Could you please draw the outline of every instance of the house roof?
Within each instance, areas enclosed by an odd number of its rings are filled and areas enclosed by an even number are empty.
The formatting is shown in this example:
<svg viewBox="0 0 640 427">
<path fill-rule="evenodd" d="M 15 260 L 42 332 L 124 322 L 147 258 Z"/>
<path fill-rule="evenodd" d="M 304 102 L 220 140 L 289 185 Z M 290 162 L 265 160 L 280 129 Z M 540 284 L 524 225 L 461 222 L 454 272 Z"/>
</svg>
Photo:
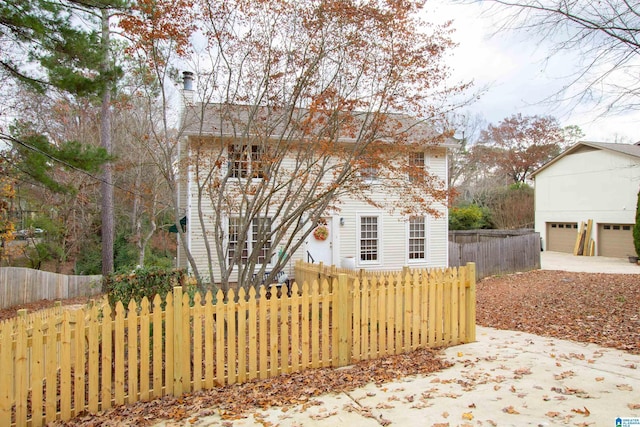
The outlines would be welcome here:
<svg viewBox="0 0 640 427">
<path fill-rule="evenodd" d="M 562 153 L 551 160 L 532 173 L 532 177 L 533 177 L 566 156 L 575 153 L 581 149 L 588 148 L 595 150 L 605 150 L 620 153 L 637 159 L 640 164 L 640 142 L 633 144 L 610 143 L 587 141 L 580 141 L 567 149 Z"/>
<path fill-rule="evenodd" d="M 234 105 L 211 103 L 194 103 L 186 107 L 184 119 L 184 133 L 189 136 L 247 137 L 252 136 L 266 136 L 270 138 L 277 138 L 294 136 L 298 133 L 305 136 L 305 131 L 302 127 L 310 118 L 308 109 L 297 108 L 292 111 L 280 108 L 274 108 L 266 106 Z M 424 120 L 419 120 L 404 114 L 387 114 L 379 139 L 393 141 L 400 135 L 406 135 L 407 140 L 411 142 L 424 142 L 431 145 L 437 139 L 438 133 Z M 350 119 L 352 126 L 339 129 L 338 141 L 345 142 L 356 142 L 358 132 L 367 127 L 373 117 L 372 113 L 354 111 L 350 113 Z M 323 116 L 319 114 L 312 119 L 315 128 L 326 133 L 330 129 L 322 119 L 328 119 L 328 115 Z M 458 144 L 454 139 L 450 138 L 438 145 L 457 148 Z M 311 129 L 306 134 L 313 133 Z"/>
</svg>

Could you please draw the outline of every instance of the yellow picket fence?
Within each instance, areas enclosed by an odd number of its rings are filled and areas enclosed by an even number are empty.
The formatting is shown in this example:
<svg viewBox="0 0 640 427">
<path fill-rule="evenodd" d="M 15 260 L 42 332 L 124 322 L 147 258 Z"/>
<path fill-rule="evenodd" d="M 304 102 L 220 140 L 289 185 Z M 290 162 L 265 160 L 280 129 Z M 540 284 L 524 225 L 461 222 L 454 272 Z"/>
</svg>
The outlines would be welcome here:
<svg viewBox="0 0 640 427">
<path fill-rule="evenodd" d="M 362 277 L 350 280 L 345 273 L 334 279 L 331 288 L 328 281 L 292 285 L 292 295 L 268 299 L 263 286 L 257 295 L 255 290 L 201 295 L 197 293 L 192 301 L 178 286 L 163 302 L 157 295 L 151 302 L 144 298 L 139 305 L 132 301 L 126 309 L 119 302 L 113 312 L 109 305 L 94 304 L 84 309 L 52 311 L 50 316 L 22 316 L 0 323 L 0 419 L 16 426 L 39 426 L 54 420 L 67 420 L 86 412 L 93 413 L 118 405 L 258 379 L 320 367 L 342 366 L 359 361 L 408 351 L 421 347 L 441 347 L 475 340 L 475 265 L 455 269 L 406 272 L 402 275 Z"/>
</svg>

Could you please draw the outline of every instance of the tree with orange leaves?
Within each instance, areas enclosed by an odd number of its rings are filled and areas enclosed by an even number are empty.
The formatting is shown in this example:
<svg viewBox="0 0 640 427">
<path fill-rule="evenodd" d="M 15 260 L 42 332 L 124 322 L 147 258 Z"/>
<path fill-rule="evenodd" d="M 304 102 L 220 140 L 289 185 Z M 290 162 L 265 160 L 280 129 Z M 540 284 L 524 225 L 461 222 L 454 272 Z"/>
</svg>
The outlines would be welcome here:
<svg viewBox="0 0 640 427">
<path fill-rule="evenodd" d="M 247 285 L 259 285 L 270 263 L 269 281 L 273 279 L 328 212 L 335 211 L 343 204 L 357 201 L 403 215 L 441 215 L 447 200 L 446 182 L 425 167 L 425 153 L 437 147 L 450 134 L 433 131 L 453 95 L 465 90 L 465 85 L 446 86 L 447 72 L 442 59 L 453 45 L 448 36 L 448 27 L 429 26 L 419 19 L 423 1 L 287 0 L 260 1 L 234 0 L 222 2 L 203 0 L 198 3 L 207 44 L 199 58 L 200 68 L 196 70 L 198 102 L 189 104 L 183 123 L 189 136 L 182 158 L 195 184 L 189 191 L 196 215 L 189 217 L 191 232 L 202 236 L 209 281 L 227 285 L 234 280 Z"/>
<path fill-rule="evenodd" d="M 562 128 L 554 117 L 546 116 L 523 116 L 519 114 L 515 114 L 510 117 L 504 119 L 496 125 L 490 124 L 480 135 L 479 143 L 475 148 L 475 156 L 488 167 L 497 168 L 498 172 L 508 177 L 510 183 L 526 183 L 533 171 L 559 154 L 566 144 L 579 138 L 582 134 L 579 128 L 573 127 Z"/>
</svg>

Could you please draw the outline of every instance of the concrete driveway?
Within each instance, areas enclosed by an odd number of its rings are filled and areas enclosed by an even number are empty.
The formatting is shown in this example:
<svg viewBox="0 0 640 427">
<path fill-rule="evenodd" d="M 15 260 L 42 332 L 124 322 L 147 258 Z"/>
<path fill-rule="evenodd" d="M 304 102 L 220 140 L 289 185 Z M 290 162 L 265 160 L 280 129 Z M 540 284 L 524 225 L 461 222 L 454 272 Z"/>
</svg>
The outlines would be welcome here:
<svg viewBox="0 0 640 427">
<path fill-rule="evenodd" d="M 330 427 L 338 426 L 361 427 L 395 426 L 405 427 L 458 426 L 616 426 L 615 419 L 627 419 L 625 426 L 640 426 L 640 357 L 619 350 L 516 332 L 478 327 L 477 342 L 444 349 L 444 357 L 454 364 L 451 368 L 425 376 L 414 376 L 378 386 L 371 384 L 347 393 L 327 394 L 313 399 L 308 404 L 289 407 L 276 407 L 250 412 L 246 419 L 224 420 L 218 414 L 186 422 L 184 426 L 229 426 Z M 156 427 L 178 425 L 165 421 Z"/>
<path fill-rule="evenodd" d="M 545 270 L 556 270 L 576 272 L 599 273 L 628 274 L 640 274 L 640 265 L 630 263 L 627 258 L 594 257 L 580 256 L 574 256 L 573 254 L 545 251 L 541 253 L 541 267 Z"/>
</svg>

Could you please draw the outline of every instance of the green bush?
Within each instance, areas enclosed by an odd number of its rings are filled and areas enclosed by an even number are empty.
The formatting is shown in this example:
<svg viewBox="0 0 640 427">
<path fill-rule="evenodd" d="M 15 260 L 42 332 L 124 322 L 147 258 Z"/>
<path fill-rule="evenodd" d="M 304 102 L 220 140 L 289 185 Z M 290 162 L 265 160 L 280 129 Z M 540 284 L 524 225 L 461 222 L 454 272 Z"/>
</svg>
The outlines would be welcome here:
<svg viewBox="0 0 640 427">
<path fill-rule="evenodd" d="M 636 255 L 640 257 L 640 190 L 638 193 L 636 212 L 635 224 L 633 230 L 633 238 L 636 254 Z"/>
<path fill-rule="evenodd" d="M 470 204 L 470 205 L 451 208 L 449 212 L 449 230 L 468 230 L 490 228 L 490 222 L 488 210 L 475 204 Z"/>
<path fill-rule="evenodd" d="M 139 268 L 133 271 L 129 274 L 113 274 L 108 276 L 103 279 L 103 291 L 107 292 L 110 305 L 114 307 L 120 300 L 126 309 L 131 299 L 139 303 L 146 296 L 150 304 L 157 293 L 163 300 L 163 306 L 166 295 L 171 292 L 174 286 L 183 286 L 183 291 L 189 295 L 192 303 L 196 290 L 196 285 L 192 284 L 187 275 L 185 270 L 178 269 L 170 270 L 166 270 L 154 267 L 148 268 Z"/>
</svg>

